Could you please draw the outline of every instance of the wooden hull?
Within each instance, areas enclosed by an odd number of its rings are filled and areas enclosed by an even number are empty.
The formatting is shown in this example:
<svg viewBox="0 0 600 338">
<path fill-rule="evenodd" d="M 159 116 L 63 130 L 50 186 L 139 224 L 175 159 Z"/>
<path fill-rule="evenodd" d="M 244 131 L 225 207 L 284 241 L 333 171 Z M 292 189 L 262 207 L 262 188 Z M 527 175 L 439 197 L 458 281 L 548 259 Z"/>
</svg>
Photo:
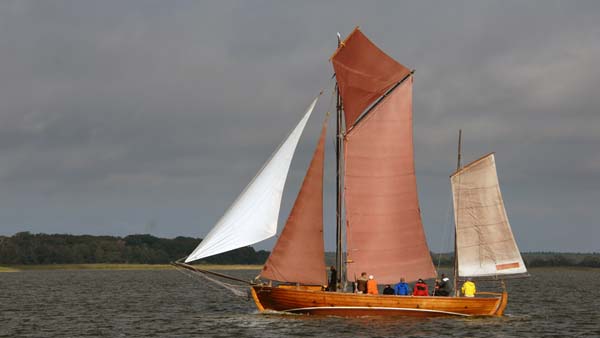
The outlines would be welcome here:
<svg viewBox="0 0 600 338">
<path fill-rule="evenodd" d="M 255 285 L 250 288 L 252 295 L 257 307 L 261 311 L 267 310 L 319 315 L 346 316 L 350 317 L 363 316 L 417 316 L 424 317 L 447 316 L 502 316 L 507 303 L 507 293 L 485 293 L 485 297 L 435 297 L 413 296 L 371 295 L 318 291 L 302 288 L 274 287 Z"/>
</svg>

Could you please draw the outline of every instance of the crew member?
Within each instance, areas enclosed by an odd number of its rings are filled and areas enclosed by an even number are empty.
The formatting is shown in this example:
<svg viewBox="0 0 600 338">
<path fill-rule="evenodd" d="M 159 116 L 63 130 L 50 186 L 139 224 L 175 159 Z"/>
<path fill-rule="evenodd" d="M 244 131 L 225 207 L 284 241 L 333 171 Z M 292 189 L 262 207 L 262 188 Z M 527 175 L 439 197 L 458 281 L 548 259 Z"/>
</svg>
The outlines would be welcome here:
<svg viewBox="0 0 600 338">
<path fill-rule="evenodd" d="M 367 293 L 373 295 L 377 295 L 378 293 L 377 283 L 373 275 L 370 275 L 368 280 L 367 283 Z"/>
<path fill-rule="evenodd" d="M 413 289 L 413 296 L 427 296 L 429 295 L 428 290 L 428 285 L 422 280 L 424 279 L 418 279 L 418 280 Z"/>
<path fill-rule="evenodd" d="M 403 277 L 402 276 L 399 283 L 395 285 L 394 292 L 395 290 L 395 295 L 403 295 L 405 296 L 410 294 L 409 289 L 409 285 L 405 282 L 405 278 Z"/>
<path fill-rule="evenodd" d="M 468 278 L 466 282 L 462 285 L 461 290 L 461 291 L 465 297 L 474 297 L 476 293 L 476 288 L 475 284 L 472 280 L 472 278 Z"/>
<path fill-rule="evenodd" d="M 360 277 L 361 278 L 357 279 L 357 287 L 356 289 L 357 293 L 367 294 L 367 283 L 368 279 L 367 274 L 366 272 L 362 272 Z"/>
</svg>

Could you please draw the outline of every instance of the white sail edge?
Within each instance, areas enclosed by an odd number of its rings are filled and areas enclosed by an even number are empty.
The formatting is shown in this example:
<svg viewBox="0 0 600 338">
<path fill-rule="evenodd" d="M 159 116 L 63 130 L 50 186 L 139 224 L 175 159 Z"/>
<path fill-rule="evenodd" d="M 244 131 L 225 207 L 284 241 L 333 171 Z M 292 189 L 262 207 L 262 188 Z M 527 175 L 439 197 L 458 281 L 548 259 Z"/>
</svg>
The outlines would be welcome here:
<svg viewBox="0 0 600 338">
<path fill-rule="evenodd" d="M 520 253 L 510 226 L 500 190 L 497 174 L 494 153 L 485 156 L 469 164 L 454 174 L 451 178 L 457 239 L 458 273 L 459 277 L 496 277 L 528 274 L 527 270 Z"/>
<path fill-rule="evenodd" d="M 185 259 L 186 263 L 253 244 L 274 236 L 276 231 L 283 190 L 293 156 L 300 137 L 317 102 L 318 97 L 313 100 L 303 117 L 285 140 L 271 156 L 226 212 L 191 254 Z"/>
</svg>

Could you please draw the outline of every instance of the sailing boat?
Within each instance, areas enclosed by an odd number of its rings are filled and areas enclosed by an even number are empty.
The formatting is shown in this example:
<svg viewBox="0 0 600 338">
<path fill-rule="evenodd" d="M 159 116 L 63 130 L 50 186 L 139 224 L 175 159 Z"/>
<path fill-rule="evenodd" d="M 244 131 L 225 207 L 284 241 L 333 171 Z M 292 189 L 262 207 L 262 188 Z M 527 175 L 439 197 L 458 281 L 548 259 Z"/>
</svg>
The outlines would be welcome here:
<svg viewBox="0 0 600 338">
<path fill-rule="evenodd" d="M 337 292 L 323 291 L 327 280 L 324 258 L 323 229 L 323 170 L 326 121 L 323 125 L 316 149 L 295 203 L 279 238 L 260 274 L 261 279 L 250 282 L 251 295 L 258 309 L 298 313 L 346 316 L 387 315 L 444 316 L 502 315 L 507 304 L 507 292 L 478 293 L 477 297 L 404 296 L 360 294 L 346 291 L 346 281 L 354 281 L 364 270 L 375 276 L 378 282 L 386 284 L 396 283 L 402 277 L 409 281 L 434 278 L 437 274 L 431 258 L 421 220 L 414 165 L 412 118 L 412 94 L 413 72 L 384 53 L 357 28 L 340 44 L 331 58 L 337 81 L 337 205 Z M 456 234 L 455 239 L 457 274 L 459 278 L 479 278 L 496 279 L 525 274 L 526 270 L 510 229 L 499 188 L 493 153 L 461 168 L 451 176 L 455 214 Z M 316 104 L 316 98 L 297 125 L 238 198 L 200 244 L 184 261 L 173 264 L 192 270 L 206 272 L 186 263 L 258 242 L 275 235 L 283 188 L 293 154 L 301 134 Z M 342 257 L 343 228 L 345 228 L 346 256 Z M 342 195 L 346 206 L 342 210 Z"/>
</svg>

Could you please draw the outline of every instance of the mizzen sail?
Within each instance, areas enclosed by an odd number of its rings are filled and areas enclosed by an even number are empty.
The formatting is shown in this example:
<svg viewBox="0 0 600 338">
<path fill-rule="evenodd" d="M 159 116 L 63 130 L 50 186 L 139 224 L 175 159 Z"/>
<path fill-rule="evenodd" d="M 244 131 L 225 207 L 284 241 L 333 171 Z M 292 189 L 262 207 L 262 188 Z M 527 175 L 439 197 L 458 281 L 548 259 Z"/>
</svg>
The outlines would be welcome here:
<svg viewBox="0 0 600 338">
<path fill-rule="evenodd" d="M 490 277 L 519 274 L 525 274 L 527 271 L 514 238 L 507 216 L 499 186 L 495 162 L 494 154 L 492 153 L 467 165 L 452 175 L 451 179 L 454 207 L 458 264 L 458 273 L 460 277 Z"/>
<path fill-rule="evenodd" d="M 286 224 L 261 273 L 262 277 L 278 281 L 317 285 L 323 285 L 327 282 L 324 257 L 323 222 L 323 178 L 326 128 L 326 120 L 323 125 L 321 133 L 316 149 L 297 197 Z"/>
<path fill-rule="evenodd" d="M 375 276 L 379 283 L 394 283 L 404 276 L 409 282 L 420 278 L 430 278 L 436 275 L 426 240 L 421 220 L 417 191 L 414 161 L 412 118 L 412 77 L 409 77 L 398 86 L 346 134 L 344 141 L 345 169 L 345 194 L 347 229 L 347 278 L 352 281 L 364 271 Z"/>
<path fill-rule="evenodd" d="M 184 261 L 189 262 L 253 244 L 275 235 L 283 191 L 289 168 L 296 146 L 318 98 L 315 98 L 298 124 L 249 184 L 198 246 Z"/>
</svg>

